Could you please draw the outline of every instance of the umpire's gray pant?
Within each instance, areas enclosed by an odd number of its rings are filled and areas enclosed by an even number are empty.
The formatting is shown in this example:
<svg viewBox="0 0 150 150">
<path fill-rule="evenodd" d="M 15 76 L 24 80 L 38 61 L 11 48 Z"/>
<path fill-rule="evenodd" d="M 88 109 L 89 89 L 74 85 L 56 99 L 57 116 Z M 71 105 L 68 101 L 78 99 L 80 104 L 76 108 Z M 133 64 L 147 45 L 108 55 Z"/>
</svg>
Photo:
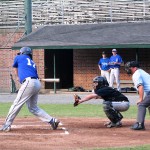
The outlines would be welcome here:
<svg viewBox="0 0 150 150">
<path fill-rule="evenodd" d="M 138 104 L 138 111 L 137 118 L 137 122 L 144 123 L 145 119 L 146 112 L 146 108 L 150 106 L 150 92 L 148 93 L 147 93 L 143 100 L 143 101 Z"/>
</svg>

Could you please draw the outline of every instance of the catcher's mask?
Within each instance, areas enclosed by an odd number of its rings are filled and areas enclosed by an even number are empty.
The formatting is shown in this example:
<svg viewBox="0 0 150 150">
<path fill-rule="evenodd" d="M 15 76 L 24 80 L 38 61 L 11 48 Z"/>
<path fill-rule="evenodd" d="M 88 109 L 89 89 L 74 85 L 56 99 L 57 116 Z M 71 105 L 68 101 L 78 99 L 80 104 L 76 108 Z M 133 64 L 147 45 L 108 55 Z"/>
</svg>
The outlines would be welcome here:
<svg viewBox="0 0 150 150">
<path fill-rule="evenodd" d="M 93 81 L 93 89 L 96 90 L 97 90 L 105 86 L 109 86 L 108 82 L 107 82 L 106 78 L 99 76 L 98 76 L 94 78 Z"/>
<path fill-rule="evenodd" d="M 127 74 L 132 74 L 131 69 L 131 67 L 135 67 L 139 68 L 139 63 L 136 61 L 130 61 L 129 63 L 128 61 L 125 65 L 125 70 Z"/>
</svg>

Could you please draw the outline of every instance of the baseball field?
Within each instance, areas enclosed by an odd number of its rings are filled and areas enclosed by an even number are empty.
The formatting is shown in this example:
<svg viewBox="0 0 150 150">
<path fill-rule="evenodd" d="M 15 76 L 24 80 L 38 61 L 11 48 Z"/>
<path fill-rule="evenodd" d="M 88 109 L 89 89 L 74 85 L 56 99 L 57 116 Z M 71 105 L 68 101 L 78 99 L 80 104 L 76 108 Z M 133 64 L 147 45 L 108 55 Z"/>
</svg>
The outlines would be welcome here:
<svg viewBox="0 0 150 150">
<path fill-rule="evenodd" d="M 147 112 L 146 121 L 146 131 L 134 131 L 130 130 L 130 127 L 135 121 L 137 110 L 136 106 L 131 106 L 127 112 L 123 113 L 124 117 L 123 122 L 123 127 L 119 128 L 105 128 L 104 123 L 108 121 L 102 109 L 102 105 L 88 104 L 84 104 L 74 108 L 72 104 L 40 104 L 39 106 L 45 110 L 51 115 L 59 118 L 61 122 L 61 126 L 59 126 L 58 130 L 52 130 L 48 124 L 42 122 L 31 114 L 30 114 L 25 106 L 23 108 L 13 123 L 11 132 L 0 132 L 0 149 L 6 150 L 10 150 L 14 149 L 19 150 L 42 150 L 40 149 L 47 150 L 101 150 L 99 149 L 108 150 L 149 150 L 150 144 L 150 140 L 149 136 L 150 130 L 150 124 L 149 115 Z M 0 124 L 3 124 L 11 103 L 0 103 Z"/>
</svg>

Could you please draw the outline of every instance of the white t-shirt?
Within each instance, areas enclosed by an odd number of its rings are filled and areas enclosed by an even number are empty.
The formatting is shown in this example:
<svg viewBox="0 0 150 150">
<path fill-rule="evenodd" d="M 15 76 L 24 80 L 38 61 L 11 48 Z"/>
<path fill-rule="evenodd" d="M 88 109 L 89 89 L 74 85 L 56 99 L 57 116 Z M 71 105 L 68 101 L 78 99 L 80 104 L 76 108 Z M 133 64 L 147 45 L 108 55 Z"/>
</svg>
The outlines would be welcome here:
<svg viewBox="0 0 150 150">
<path fill-rule="evenodd" d="M 146 93 L 150 92 L 150 74 L 149 74 L 143 70 L 141 69 L 139 69 L 135 71 L 132 77 L 133 82 L 136 89 L 138 89 L 138 86 L 141 85 L 144 87 L 144 92 Z"/>
</svg>

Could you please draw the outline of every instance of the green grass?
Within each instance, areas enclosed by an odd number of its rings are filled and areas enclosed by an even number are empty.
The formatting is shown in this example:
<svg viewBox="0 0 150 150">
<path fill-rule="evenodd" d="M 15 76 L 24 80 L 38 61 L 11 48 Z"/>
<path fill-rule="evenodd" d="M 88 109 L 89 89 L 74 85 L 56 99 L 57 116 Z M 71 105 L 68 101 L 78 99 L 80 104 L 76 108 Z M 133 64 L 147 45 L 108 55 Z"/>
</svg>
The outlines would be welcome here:
<svg viewBox="0 0 150 150">
<path fill-rule="evenodd" d="M 59 117 L 95 117 L 106 118 L 106 116 L 104 112 L 103 111 L 102 105 L 83 104 L 82 104 L 77 107 L 73 107 L 73 105 L 69 104 L 40 104 L 39 106 L 43 109 L 49 114 L 52 116 Z M 133 147 L 127 148 L 129 147 L 121 148 L 116 148 L 98 149 L 91 149 L 94 150 L 148 150 L 150 149 L 150 145 L 143 145 L 145 146 Z M 129 110 L 127 111 L 122 113 L 125 119 L 126 118 L 131 119 L 135 119 L 137 114 L 137 106 L 131 106 Z M 11 105 L 11 103 L 0 103 L 0 117 L 6 117 L 7 114 Z M 28 110 L 26 106 L 25 104 L 18 115 L 18 117 L 22 117 L 33 116 Z M 146 118 L 149 118 L 149 114 L 147 112 Z"/>
<path fill-rule="evenodd" d="M 140 146 L 136 147 L 138 146 L 135 147 L 131 147 L 117 148 L 106 148 L 102 149 L 104 148 L 100 149 L 91 149 L 94 150 L 149 150 L 150 149 L 150 145 L 144 145 Z"/>
<path fill-rule="evenodd" d="M 106 118 L 106 116 L 104 112 L 103 111 L 102 105 L 83 104 L 82 104 L 77 107 L 73 107 L 73 105 L 69 104 L 40 104 L 39 106 L 43 109 L 48 113 L 53 116 L 64 117 L 95 117 Z M 122 113 L 124 117 L 124 118 L 128 118 L 130 119 L 132 118 L 136 118 L 137 112 L 137 106 L 131 106 L 129 110 L 125 112 Z M 6 116 L 11 105 L 11 103 L 0 103 L 0 117 L 4 117 Z M 28 116 L 32 116 L 32 115 L 28 110 L 26 106 L 27 105 L 24 105 L 20 112 L 18 116 L 21 117 Z M 146 118 L 150 116 L 147 113 Z"/>
</svg>

